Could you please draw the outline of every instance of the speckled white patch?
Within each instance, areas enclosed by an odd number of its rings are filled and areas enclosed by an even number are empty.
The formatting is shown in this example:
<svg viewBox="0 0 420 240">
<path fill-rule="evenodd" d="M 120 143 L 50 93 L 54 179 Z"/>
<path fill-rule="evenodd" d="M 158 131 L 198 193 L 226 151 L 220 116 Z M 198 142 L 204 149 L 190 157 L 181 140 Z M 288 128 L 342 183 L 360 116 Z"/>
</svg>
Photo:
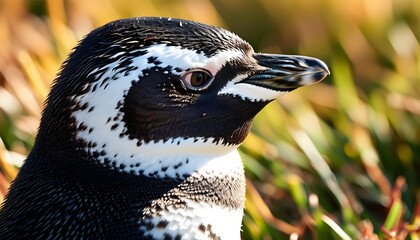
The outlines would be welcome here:
<svg viewBox="0 0 420 240">
<path fill-rule="evenodd" d="M 169 207 L 167 211 L 162 212 L 162 216 L 157 216 L 150 221 L 156 226 L 152 229 L 148 230 L 144 227 L 146 234 L 146 236 L 150 236 L 156 239 L 163 239 L 166 234 L 175 238 L 178 234 L 183 239 L 211 239 L 212 234 L 222 239 L 239 240 L 240 238 L 241 223 L 243 215 L 243 210 L 233 210 L 218 206 L 205 203 L 201 203 L 187 200 L 187 208 L 177 208 Z M 158 228 L 160 222 L 166 222 L 166 226 Z"/>
</svg>

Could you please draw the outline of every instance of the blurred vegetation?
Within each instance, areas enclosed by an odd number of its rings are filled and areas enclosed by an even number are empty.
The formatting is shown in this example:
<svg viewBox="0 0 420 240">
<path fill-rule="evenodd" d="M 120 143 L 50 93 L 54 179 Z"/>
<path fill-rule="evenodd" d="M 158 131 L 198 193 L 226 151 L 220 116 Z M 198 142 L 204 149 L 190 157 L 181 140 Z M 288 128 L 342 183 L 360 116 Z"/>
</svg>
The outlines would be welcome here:
<svg viewBox="0 0 420 240">
<path fill-rule="evenodd" d="M 256 51 L 308 55 L 322 59 L 329 65 L 332 75 L 321 83 L 295 91 L 268 106 L 255 120 L 252 132 L 241 148 L 247 175 L 247 199 L 242 238 L 249 239 L 420 239 L 420 46 L 420 0 L 281 0 L 231 0 L 165 1 L 93 0 L 87 1 L 67 0 L 1 0 L 0 8 L 0 201 L 6 192 L 9 183 L 16 175 L 19 166 L 33 144 L 43 104 L 51 82 L 69 51 L 89 31 L 114 19 L 138 16 L 168 16 L 195 20 L 229 29 L 251 43 Z"/>
</svg>

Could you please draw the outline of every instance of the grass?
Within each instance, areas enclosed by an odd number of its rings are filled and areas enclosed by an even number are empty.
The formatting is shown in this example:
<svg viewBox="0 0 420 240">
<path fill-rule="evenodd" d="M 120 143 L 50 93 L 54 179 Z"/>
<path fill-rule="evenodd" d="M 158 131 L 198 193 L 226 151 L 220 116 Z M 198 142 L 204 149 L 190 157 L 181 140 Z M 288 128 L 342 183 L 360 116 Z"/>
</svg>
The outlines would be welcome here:
<svg viewBox="0 0 420 240">
<path fill-rule="evenodd" d="M 244 239 L 420 239 L 420 64 L 420 1 L 410 0 L 302 1 L 281 1 L 259 0 L 238 2 L 217 0 L 187 1 L 103 1 L 4 0 L 0 4 L 0 198 L 4 197 L 9 183 L 16 175 L 19 163 L 31 149 L 39 122 L 42 106 L 51 82 L 69 51 L 88 31 L 109 21 L 124 17 L 157 15 L 191 19 L 228 28 L 250 42 L 256 51 L 308 55 L 324 59 L 333 74 L 322 83 L 295 91 L 269 105 L 255 120 L 252 132 L 240 149 L 248 178 L 246 210 L 242 235 Z"/>
</svg>

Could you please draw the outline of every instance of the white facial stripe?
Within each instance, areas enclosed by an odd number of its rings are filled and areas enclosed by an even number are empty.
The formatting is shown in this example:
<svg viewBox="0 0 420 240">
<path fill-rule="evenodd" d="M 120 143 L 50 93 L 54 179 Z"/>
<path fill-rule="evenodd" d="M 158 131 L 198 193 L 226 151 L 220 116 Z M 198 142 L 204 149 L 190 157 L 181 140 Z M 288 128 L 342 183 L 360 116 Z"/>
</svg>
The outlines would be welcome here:
<svg viewBox="0 0 420 240">
<path fill-rule="evenodd" d="M 203 54 L 199 54 L 194 51 L 182 48 L 179 46 L 167 46 L 159 44 L 147 48 L 148 53 L 140 58 L 144 61 L 137 62 L 136 66 L 147 66 L 147 58 L 151 56 L 156 56 L 164 65 L 168 65 L 186 70 L 186 69 L 197 68 L 204 68 L 210 71 L 210 73 L 214 76 L 221 67 L 227 62 L 232 59 L 241 57 L 244 53 L 237 49 L 222 51 L 213 56 L 209 58 Z"/>
<path fill-rule="evenodd" d="M 167 224 L 165 228 L 153 228 L 149 230 L 143 227 L 147 234 L 156 239 L 163 239 L 165 233 L 175 236 L 178 234 L 182 236 L 182 239 L 207 239 L 211 233 L 215 234 L 217 236 L 221 236 L 225 239 L 240 240 L 240 231 L 243 214 L 243 210 L 232 210 L 212 204 L 193 202 L 195 201 L 186 200 L 187 208 L 178 208 L 170 207 L 159 216 L 154 217 L 151 221 L 156 227 L 159 222 L 166 220 Z"/>
<path fill-rule="evenodd" d="M 132 81 L 141 81 L 142 70 L 156 65 L 147 62 L 149 57 L 155 57 L 161 62 L 160 67 L 170 66 L 184 70 L 194 68 L 205 68 L 214 74 L 228 61 L 243 54 L 240 50 L 223 51 L 211 57 L 189 50 L 174 46 L 155 45 L 148 48 L 145 55 L 134 58 L 130 67 L 138 67 L 137 70 L 128 71 L 127 75 L 123 72 L 117 73 L 114 67 L 118 67 L 122 60 L 113 63 L 93 71 L 89 75 L 102 75 L 98 81 L 91 83 L 91 90 L 83 95 L 72 97 L 81 106 L 87 103 L 88 107 L 84 110 L 75 110 L 72 115 L 75 119 L 76 126 L 83 124 L 87 128 L 76 133 L 77 138 L 82 139 L 94 145 L 85 149 L 87 151 L 101 153 L 96 158 L 102 163 L 111 162 L 118 169 L 136 174 L 140 172 L 146 174 L 158 172 L 154 176 L 168 176 L 173 177 L 185 174 L 190 174 L 203 166 L 212 159 L 229 156 L 240 160 L 236 161 L 227 160 L 220 165 L 225 165 L 231 162 L 238 166 L 242 166 L 239 155 L 237 157 L 234 153 L 237 146 L 227 146 L 220 143 L 213 143 L 213 139 L 194 138 L 186 139 L 181 138 L 171 139 L 165 142 L 147 143 L 141 142 L 139 147 L 137 139 L 129 139 L 127 135 L 119 136 L 127 130 L 122 120 L 123 114 L 118 107 L 124 103 L 124 99 L 132 85 Z M 198 159 L 187 164 L 186 162 L 188 158 Z M 162 171 L 162 166 L 167 166 L 168 170 Z"/>
<path fill-rule="evenodd" d="M 127 139 L 121 140 L 119 145 L 109 145 L 107 140 L 98 143 L 99 146 L 92 148 L 97 151 L 101 151 L 101 144 L 107 144 L 105 155 L 97 157 L 99 162 L 103 163 L 105 158 L 109 158 L 113 161 L 115 161 L 117 166 L 123 163 L 126 167 L 120 170 L 129 172 L 133 170 L 133 174 L 138 175 L 140 170 L 147 177 L 150 173 L 155 177 L 182 177 L 185 175 L 190 175 L 194 172 L 203 176 L 208 176 L 211 172 L 211 176 L 235 176 L 244 171 L 240 156 L 236 149 L 238 146 L 231 146 L 217 145 L 201 140 L 194 142 L 193 139 L 183 139 L 179 138 L 165 142 L 151 143 L 145 144 L 139 147 L 135 146 L 130 149 L 127 147 L 121 148 L 122 141 L 127 141 L 124 143 L 129 144 Z M 209 151 L 210 147 L 214 151 Z M 147 151 L 152 149 L 152 152 Z"/>
<path fill-rule="evenodd" d="M 142 170 L 145 175 L 153 174 L 157 177 L 177 177 L 185 175 L 190 175 L 195 172 L 206 177 L 211 171 L 211 176 L 234 176 L 243 171 L 241 159 L 236 149 L 237 146 L 231 146 L 217 145 L 206 142 L 200 141 L 193 143 L 192 139 L 183 140 L 179 139 L 179 146 L 176 139 L 172 144 L 171 140 L 165 143 L 161 142 L 157 143 L 150 143 L 137 147 L 137 153 L 132 157 L 127 153 L 120 155 L 115 161 L 127 165 L 126 171 L 134 170 L 136 175 L 138 171 Z M 154 154 L 147 151 L 149 149 L 155 149 L 160 151 L 155 151 Z M 213 151 L 209 152 L 208 148 L 213 148 Z M 135 166 L 136 163 L 140 163 L 140 166 Z M 133 164 L 135 167 L 128 167 Z M 204 149 L 200 153 L 199 149 Z M 173 152 L 167 149 L 175 150 Z"/>
<path fill-rule="evenodd" d="M 162 140 L 158 142 L 151 142 L 142 144 L 141 147 L 142 151 L 144 151 L 143 156 L 148 157 L 162 156 L 171 155 L 182 155 L 186 152 L 193 155 L 198 155 L 205 152 L 214 156 L 223 155 L 239 147 L 235 145 L 224 145 L 223 149 L 220 148 L 221 143 L 219 144 L 213 143 L 214 138 L 210 138 L 206 139 L 198 137 L 199 138 L 186 138 L 188 139 L 181 138 L 177 138 L 171 139 L 165 142 Z"/>
<path fill-rule="evenodd" d="M 241 83 L 239 82 L 248 77 L 246 74 L 236 76 L 233 80 L 228 82 L 218 93 L 218 95 L 231 95 L 235 97 L 240 97 L 241 99 L 255 102 L 262 101 L 269 101 L 277 98 L 287 93 L 288 92 L 278 91 L 246 83 Z"/>
</svg>

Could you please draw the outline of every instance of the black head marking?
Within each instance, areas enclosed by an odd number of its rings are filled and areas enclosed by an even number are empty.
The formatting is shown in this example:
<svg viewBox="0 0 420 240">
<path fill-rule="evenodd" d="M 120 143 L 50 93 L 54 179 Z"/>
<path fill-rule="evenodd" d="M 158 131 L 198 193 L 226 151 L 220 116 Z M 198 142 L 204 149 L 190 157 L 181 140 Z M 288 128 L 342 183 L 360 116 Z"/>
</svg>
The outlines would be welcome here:
<svg viewBox="0 0 420 240">
<path fill-rule="evenodd" d="M 241 69 L 236 70 L 234 65 L 227 64 L 216 76 L 213 85 L 207 91 L 200 93 L 190 92 L 184 89 L 176 82 L 169 82 L 161 76 L 160 72 L 150 71 L 149 74 L 133 85 L 126 97 L 124 106 L 121 110 L 125 113 L 123 119 L 127 128 L 126 134 L 134 138 L 147 142 L 180 137 L 185 138 L 192 138 L 196 137 L 213 138 L 220 140 L 224 144 L 238 144 L 242 142 L 248 133 L 253 118 L 268 102 L 259 102 L 253 103 L 245 102 L 240 99 L 217 95 L 218 91 L 223 87 L 227 80 L 232 79 Z M 159 86 L 156 82 L 164 82 Z"/>
</svg>

